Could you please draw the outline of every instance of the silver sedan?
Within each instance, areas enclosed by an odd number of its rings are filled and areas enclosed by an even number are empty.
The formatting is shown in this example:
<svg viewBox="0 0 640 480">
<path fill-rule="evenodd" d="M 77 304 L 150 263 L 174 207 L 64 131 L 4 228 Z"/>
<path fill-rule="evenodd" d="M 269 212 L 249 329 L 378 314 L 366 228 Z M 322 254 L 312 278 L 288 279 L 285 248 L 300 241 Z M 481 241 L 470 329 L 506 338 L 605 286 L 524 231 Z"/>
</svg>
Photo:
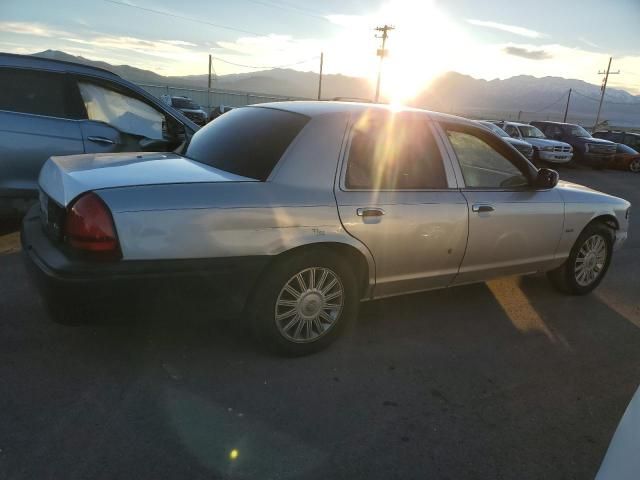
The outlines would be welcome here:
<svg viewBox="0 0 640 480">
<path fill-rule="evenodd" d="M 361 301 L 476 282 L 507 275 L 547 272 L 552 284 L 567 294 L 587 294 L 600 283 L 608 269 L 613 251 L 627 238 L 630 202 L 574 184 L 559 181 L 555 170 L 537 169 L 512 147 L 475 122 L 443 114 L 378 105 L 331 102 L 294 102 L 267 104 L 233 110 L 203 128 L 176 153 L 82 155 L 50 158 L 39 177 L 40 203 L 24 220 L 22 240 L 29 264 L 33 267 L 53 318 L 65 322 L 84 320 L 120 288 L 129 296 L 168 278 L 192 279 L 220 304 L 242 314 L 265 345 L 289 355 L 307 354 L 329 345 L 356 314 Z"/>
</svg>

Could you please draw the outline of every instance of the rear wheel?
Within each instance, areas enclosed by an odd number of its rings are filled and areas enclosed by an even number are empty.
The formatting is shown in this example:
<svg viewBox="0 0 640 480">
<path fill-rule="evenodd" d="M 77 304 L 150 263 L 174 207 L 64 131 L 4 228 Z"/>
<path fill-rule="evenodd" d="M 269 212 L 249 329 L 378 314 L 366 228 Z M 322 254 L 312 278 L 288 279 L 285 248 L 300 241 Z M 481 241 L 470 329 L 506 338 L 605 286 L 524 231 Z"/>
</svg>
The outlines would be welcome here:
<svg viewBox="0 0 640 480">
<path fill-rule="evenodd" d="M 564 293 L 579 295 L 587 294 L 597 287 L 604 277 L 609 266 L 611 259 L 613 242 L 612 233 L 609 227 L 601 223 L 596 223 L 586 227 L 577 240 L 573 247 L 569 256 L 563 265 L 548 273 L 548 277 L 554 286 Z"/>
<path fill-rule="evenodd" d="M 629 169 L 631 172 L 638 173 L 640 172 L 640 158 L 634 158 L 629 164 Z"/>
<path fill-rule="evenodd" d="M 301 253 L 278 261 L 260 282 L 252 306 L 253 328 L 256 335 L 268 348 L 278 353 L 291 356 L 297 356 L 309 354 L 325 348 L 337 338 L 352 318 L 356 316 L 359 303 L 358 289 L 354 272 L 343 258 L 333 252 L 328 250 Z"/>
</svg>

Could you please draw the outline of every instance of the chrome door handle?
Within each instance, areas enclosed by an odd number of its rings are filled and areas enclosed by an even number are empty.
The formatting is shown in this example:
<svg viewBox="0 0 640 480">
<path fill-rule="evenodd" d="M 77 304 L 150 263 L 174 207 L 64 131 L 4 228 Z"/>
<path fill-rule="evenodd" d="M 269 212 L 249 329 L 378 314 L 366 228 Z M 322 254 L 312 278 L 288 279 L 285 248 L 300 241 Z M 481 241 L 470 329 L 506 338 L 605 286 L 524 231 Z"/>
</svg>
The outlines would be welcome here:
<svg viewBox="0 0 640 480">
<path fill-rule="evenodd" d="M 88 136 L 87 138 L 88 140 L 96 143 L 100 143 L 104 144 L 111 145 L 115 144 L 115 141 L 112 140 L 105 137 L 97 136 Z"/>
<path fill-rule="evenodd" d="M 357 215 L 361 217 L 379 217 L 385 214 L 385 211 L 381 208 L 373 208 L 370 207 L 366 208 L 358 208 L 356 211 Z"/>
<path fill-rule="evenodd" d="M 478 213 L 483 213 L 490 212 L 494 211 L 494 207 L 492 205 L 486 204 L 474 204 L 472 207 L 472 211 Z"/>
</svg>

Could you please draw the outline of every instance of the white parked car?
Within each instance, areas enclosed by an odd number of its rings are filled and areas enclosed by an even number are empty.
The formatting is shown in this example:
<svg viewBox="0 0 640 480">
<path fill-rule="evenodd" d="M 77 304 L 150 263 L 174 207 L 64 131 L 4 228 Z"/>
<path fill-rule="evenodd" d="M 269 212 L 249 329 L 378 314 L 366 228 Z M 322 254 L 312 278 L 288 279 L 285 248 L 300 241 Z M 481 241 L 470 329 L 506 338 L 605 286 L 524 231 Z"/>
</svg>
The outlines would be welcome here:
<svg viewBox="0 0 640 480">
<path fill-rule="evenodd" d="M 331 343 L 357 311 L 360 301 L 481 281 L 505 275 L 547 272 L 555 286 L 570 294 L 586 294 L 598 285 L 608 269 L 613 251 L 626 240 L 630 202 L 577 185 L 559 181 L 556 171 L 536 168 L 507 143 L 474 121 L 415 109 L 395 110 L 383 105 L 329 102 L 288 102 L 246 107 L 229 112 L 197 132 L 186 147 L 176 153 L 85 155 L 50 158 L 40 173 L 40 204 L 24 219 L 22 239 L 28 262 L 43 281 L 43 292 L 54 318 L 65 321 L 89 318 L 84 312 L 105 305 L 95 296 L 113 296 L 116 287 L 141 284 L 147 288 L 155 279 L 194 277 L 221 306 L 233 307 L 253 322 L 256 333 L 268 345 L 286 354 L 307 354 Z"/>
<path fill-rule="evenodd" d="M 513 122 L 497 122 L 496 124 L 502 128 L 513 138 L 525 141 L 534 146 L 533 158 L 534 162 L 542 161 L 557 164 L 565 164 L 570 162 L 573 156 L 573 149 L 571 145 L 567 143 L 547 138 L 542 131 L 535 126 L 523 123 Z"/>
</svg>

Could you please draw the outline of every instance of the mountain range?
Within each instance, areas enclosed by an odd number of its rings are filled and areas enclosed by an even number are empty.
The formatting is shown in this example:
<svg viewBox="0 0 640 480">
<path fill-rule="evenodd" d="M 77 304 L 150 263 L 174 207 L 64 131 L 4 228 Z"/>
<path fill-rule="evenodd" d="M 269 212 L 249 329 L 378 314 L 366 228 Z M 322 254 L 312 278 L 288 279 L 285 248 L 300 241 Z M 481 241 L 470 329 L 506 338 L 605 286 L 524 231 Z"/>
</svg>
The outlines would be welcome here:
<svg viewBox="0 0 640 480">
<path fill-rule="evenodd" d="M 535 119 L 546 119 L 561 120 L 566 103 L 568 91 L 572 90 L 568 120 L 588 125 L 594 122 L 600 95 L 600 87 L 580 80 L 549 76 L 541 78 L 525 75 L 487 81 L 455 72 L 447 72 L 435 79 L 410 102 L 413 106 L 474 117 L 520 119 L 529 121 Z M 256 72 L 216 76 L 211 87 L 217 89 L 306 98 L 317 97 L 318 73 L 287 69 L 273 69 Z M 207 87 L 208 75 L 166 76 L 127 65 L 115 65 L 68 54 L 60 51 L 48 50 L 33 55 L 91 65 L 109 70 L 134 83 L 203 89 Z M 640 95 L 633 95 L 621 89 L 608 88 L 602 110 L 601 119 L 613 126 L 640 127 Z M 322 90 L 323 98 L 372 98 L 373 91 L 371 84 L 363 78 L 332 74 L 323 75 Z"/>
</svg>

